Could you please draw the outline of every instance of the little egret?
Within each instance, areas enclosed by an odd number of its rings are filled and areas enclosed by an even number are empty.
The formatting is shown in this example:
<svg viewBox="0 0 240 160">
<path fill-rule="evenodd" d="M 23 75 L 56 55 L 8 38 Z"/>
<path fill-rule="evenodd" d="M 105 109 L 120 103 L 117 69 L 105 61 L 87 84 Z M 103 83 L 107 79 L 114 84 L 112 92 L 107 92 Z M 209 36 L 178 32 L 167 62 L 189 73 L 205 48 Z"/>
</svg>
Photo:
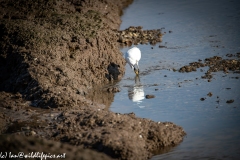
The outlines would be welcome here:
<svg viewBox="0 0 240 160">
<path fill-rule="evenodd" d="M 135 47 L 134 47 L 130 49 L 126 52 L 125 57 L 125 59 L 130 66 L 134 71 L 136 75 L 139 75 L 139 68 L 138 63 L 141 58 L 141 52 L 139 48 Z"/>
</svg>

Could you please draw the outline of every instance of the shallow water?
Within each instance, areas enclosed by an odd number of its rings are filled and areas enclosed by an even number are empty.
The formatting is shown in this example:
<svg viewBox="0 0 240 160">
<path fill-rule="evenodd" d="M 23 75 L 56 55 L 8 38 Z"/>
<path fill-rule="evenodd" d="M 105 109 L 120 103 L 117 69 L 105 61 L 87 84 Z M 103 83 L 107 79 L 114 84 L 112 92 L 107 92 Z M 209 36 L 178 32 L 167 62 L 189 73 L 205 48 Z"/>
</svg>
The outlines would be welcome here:
<svg viewBox="0 0 240 160">
<path fill-rule="evenodd" d="M 151 119 L 155 121 L 171 121 L 183 127 L 187 134 L 183 142 L 166 153 L 154 156 L 152 159 L 236 159 L 240 157 L 240 79 L 236 79 L 240 74 L 229 73 L 227 75 L 222 72 L 215 72 L 211 82 L 201 78 L 208 68 L 204 67 L 202 72 L 199 68 L 196 72 L 184 73 L 174 72 L 173 68 L 177 69 L 192 62 L 215 56 L 221 56 L 227 59 L 226 54 L 240 52 L 240 2 L 236 0 L 226 1 L 228 0 L 181 0 L 183 1 L 173 0 L 166 1 L 160 0 L 135 0 L 133 4 L 125 10 L 122 20 L 121 30 L 132 26 L 143 26 L 143 29 L 156 29 L 163 28 L 162 31 L 167 33 L 163 37 L 163 42 L 154 46 L 146 45 L 138 45 L 142 53 L 142 58 L 139 65 L 141 73 L 140 80 L 135 78 L 134 72 L 126 64 L 126 73 L 122 80 L 117 84 L 122 91 L 115 94 L 114 100 L 111 105 L 110 110 L 117 112 L 124 113 L 135 112 L 137 116 Z M 145 99 L 146 94 L 153 94 L 156 98 L 149 99 Z M 230 99 L 234 99 L 233 103 L 229 104 L 225 102 Z M 129 48 L 121 49 L 124 54 Z M 210 91 L 213 95 L 211 97 L 207 96 Z M 165 46 L 165 48 L 159 48 L 158 45 Z M 206 98 L 203 102 L 199 98 Z"/>
</svg>

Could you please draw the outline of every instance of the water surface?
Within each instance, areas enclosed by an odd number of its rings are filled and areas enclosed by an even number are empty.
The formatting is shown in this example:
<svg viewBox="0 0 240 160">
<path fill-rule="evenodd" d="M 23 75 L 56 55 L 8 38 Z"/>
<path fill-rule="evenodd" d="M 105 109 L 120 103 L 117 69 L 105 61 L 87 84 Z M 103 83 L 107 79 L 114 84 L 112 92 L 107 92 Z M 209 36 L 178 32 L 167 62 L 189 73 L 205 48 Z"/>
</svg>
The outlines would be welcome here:
<svg viewBox="0 0 240 160">
<path fill-rule="evenodd" d="M 220 56 L 227 59 L 226 54 L 240 52 L 240 2 L 236 0 L 180 0 L 182 1 L 174 0 L 135 0 L 133 4 L 125 10 L 122 20 L 121 30 L 132 26 L 143 26 L 143 29 L 157 29 L 162 28 L 162 31 L 166 33 L 163 38 L 163 42 L 154 46 L 146 45 L 138 45 L 142 53 L 142 58 L 139 64 L 141 73 L 140 79 L 136 79 L 133 71 L 126 64 L 126 73 L 122 80 L 117 84 L 122 91 L 114 95 L 114 101 L 111 105 L 110 110 L 117 112 L 124 113 L 135 112 L 137 116 L 151 119 L 155 121 L 170 121 L 183 127 L 187 134 L 183 142 L 166 153 L 154 156 L 152 159 L 236 159 L 240 158 L 240 83 L 239 74 L 230 73 L 226 75 L 222 72 L 215 72 L 211 82 L 201 78 L 208 68 L 206 67 L 199 69 L 195 72 L 185 73 L 174 72 L 173 69 L 178 69 L 182 66 L 192 62 L 215 56 Z M 144 98 L 148 94 L 152 94 L 156 97 L 152 99 Z M 229 104 L 225 102 L 230 99 L 234 99 L 234 103 Z M 129 48 L 121 49 L 124 54 Z M 210 91 L 213 95 L 211 97 L 207 96 Z M 165 48 L 159 48 L 158 45 L 165 46 Z M 199 98 L 206 98 L 203 102 Z"/>
</svg>

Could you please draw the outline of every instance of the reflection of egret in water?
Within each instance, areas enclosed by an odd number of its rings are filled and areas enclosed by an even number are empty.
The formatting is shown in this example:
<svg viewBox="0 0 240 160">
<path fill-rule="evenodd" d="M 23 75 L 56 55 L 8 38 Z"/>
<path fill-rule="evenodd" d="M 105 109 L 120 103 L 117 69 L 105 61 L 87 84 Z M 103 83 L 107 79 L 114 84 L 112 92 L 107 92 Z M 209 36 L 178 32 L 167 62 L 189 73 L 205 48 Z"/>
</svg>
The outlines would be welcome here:
<svg viewBox="0 0 240 160">
<path fill-rule="evenodd" d="M 129 99 L 133 101 L 133 102 L 137 102 L 137 104 L 140 104 L 144 98 L 144 93 L 143 86 L 140 82 L 140 80 L 139 76 L 135 76 L 135 84 L 133 86 L 129 87 L 128 92 Z"/>
</svg>

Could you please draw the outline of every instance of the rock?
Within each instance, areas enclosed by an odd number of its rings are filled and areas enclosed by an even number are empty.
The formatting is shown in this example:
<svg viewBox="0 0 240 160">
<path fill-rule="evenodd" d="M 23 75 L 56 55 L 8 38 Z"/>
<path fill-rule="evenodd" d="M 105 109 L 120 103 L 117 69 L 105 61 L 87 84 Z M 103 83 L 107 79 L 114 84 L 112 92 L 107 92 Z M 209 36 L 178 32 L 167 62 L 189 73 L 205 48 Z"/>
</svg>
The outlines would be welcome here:
<svg viewBox="0 0 240 160">
<path fill-rule="evenodd" d="M 210 97 L 213 95 L 210 91 L 207 95 Z"/>
<path fill-rule="evenodd" d="M 34 131 L 30 131 L 30 135 L 36 135 L 36 132 Z"/>
<path fill-rule="evenodd" d="M 235 101 L 232 99 L 228 100 L 227 99 L 226 103 L 233 103 Z"/>
<path fill-rule="evenodd" d="M 147 95 L 145 96 L 146 98 L 147 99 L 155 98 L 155 95 Z"/>
</svg>

